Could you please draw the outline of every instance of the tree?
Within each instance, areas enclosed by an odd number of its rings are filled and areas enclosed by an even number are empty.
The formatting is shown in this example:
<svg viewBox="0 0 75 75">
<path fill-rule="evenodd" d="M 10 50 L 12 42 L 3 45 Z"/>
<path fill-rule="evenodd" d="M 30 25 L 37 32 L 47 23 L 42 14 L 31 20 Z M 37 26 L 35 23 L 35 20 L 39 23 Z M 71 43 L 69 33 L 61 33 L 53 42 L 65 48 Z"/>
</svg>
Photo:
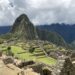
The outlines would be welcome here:
<svg viewBox="0 0 75 75">
<path fill-rule="evenodd" d="M 11 50 L 11 49 L 10 45 L 7 49 L 6 55 L 10 56 L 14 56 L 14 55 Z"/>
<path fill-rule="evenodd" d="M 29 52 L 32 53 L 34 52 L 35 48 L 34 47 L 30 47 Z"/>
</svg>

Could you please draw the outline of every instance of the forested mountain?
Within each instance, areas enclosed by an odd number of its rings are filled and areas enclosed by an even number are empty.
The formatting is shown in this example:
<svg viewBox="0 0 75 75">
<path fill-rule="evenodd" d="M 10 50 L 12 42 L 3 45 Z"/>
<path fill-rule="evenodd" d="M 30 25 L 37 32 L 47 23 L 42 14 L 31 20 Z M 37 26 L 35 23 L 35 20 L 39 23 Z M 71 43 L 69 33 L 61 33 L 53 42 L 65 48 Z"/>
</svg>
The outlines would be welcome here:
<svg viewBox="0 0 75 75">
<path fill-rule="evenodd" d="M 75 39 L 75 25 L 66 24 L 62 23 L 62 24 L 57 23 L 57 24 L 46 25 L 42 25 L 36 26 L 40 29 L 41 29 L 49 31 L 56 32 L 62 36 L 68 44 L 69 43 L 70 43 L 74 41 Z"/>
</svg>

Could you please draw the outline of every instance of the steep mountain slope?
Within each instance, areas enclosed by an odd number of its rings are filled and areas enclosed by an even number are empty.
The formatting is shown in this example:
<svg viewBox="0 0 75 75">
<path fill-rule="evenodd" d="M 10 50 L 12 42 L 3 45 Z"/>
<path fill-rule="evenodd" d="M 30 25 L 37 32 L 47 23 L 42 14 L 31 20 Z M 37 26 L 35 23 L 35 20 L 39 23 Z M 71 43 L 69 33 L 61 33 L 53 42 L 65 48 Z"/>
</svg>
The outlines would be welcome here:
<svg viewBox="0 0 75 75">
<path fill-rule="evenodd" d="M 41 25 L 37 26 L 38 28 L 49 31 L 56 32 L 62 36 L 68 44 L 69 43 L 70 43 L 74 41 L 75 39 L 75 25 L 65 24 L 61 23 L 63 24 L 55 23 L 57 24 L 45 25 Z"/>
<path fill-rule="evenodd" d="M 35 39 L 35 37 L 34 26 L 33 25 L 25 14 L 23 14 L 18 17 L 13 25 L 11 32 L 13 34 L 14 34 L 20 38 L 31 39 Z"/>
<path fill-rule="evenodd" d="M 41 40 L 45 40 L 46 42 L 46 40 L 58 45 L 65 46 L 66 48 L 67 44 L 61 36 L 55 32 L 52 32 L 44 30 L 37 29 L 38 35 Z"/>
</svg>

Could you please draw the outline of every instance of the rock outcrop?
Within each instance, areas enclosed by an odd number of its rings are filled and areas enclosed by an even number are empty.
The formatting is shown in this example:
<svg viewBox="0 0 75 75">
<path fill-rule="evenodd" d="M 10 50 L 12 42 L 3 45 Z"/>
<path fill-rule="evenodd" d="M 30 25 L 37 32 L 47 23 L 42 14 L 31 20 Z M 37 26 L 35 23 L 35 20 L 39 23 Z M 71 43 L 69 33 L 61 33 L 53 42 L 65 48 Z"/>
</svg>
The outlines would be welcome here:
<svg viewBox="0 0 75 75">
<path fill-rule="evenodd" d="M 21 62 L 23 63 L 20 63 L 22 67 L 23 68 L 20 68 L 14 64 L 14 60 L 15 60 L 13 57 L 9 59 L 13 59 L 13 63 L 12 61 L 11 63 L 12 60 L 8 61 L 9 60 L 4 60 L 8 63 L 6 63 L 2 60 L 5 59 L 9 58 L 9 56 L 3 56 L 1 57 L 0 58 L 0 74 L 3 75 L 9 75 L 11 72 L 11 75 L 14 75 L 12 74 L 17 75 L 75 75 L 75 68 L 72 63 L 70 59 L 71 58 L 69 58 L 65 56 L 62 58 L 58 58 L 58 60 L 56 64 L 54 65 L 48 65 L 43 63 L 37 62 L 34 63 L 33 61 L 25 61 L 25 62 L 21 60 Z M 17 59 L 18 63 L 20 60 L 18 59 Z"/>
</svg>

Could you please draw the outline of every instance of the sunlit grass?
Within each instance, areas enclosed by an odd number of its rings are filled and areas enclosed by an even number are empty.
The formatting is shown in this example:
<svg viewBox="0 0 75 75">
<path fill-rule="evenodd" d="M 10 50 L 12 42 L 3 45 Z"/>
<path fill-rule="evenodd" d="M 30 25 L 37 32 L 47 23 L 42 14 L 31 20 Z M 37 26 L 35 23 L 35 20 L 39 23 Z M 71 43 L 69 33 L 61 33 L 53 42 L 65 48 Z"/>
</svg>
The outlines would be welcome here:
<svg viewBox="0 0 75 75">
<path fill-rule="evenodd" d="M 37 52 L 32 53 L 26 52 L 27 53 L 18 54 L 16 53 L 20 53 L 25 51 L 20 47 L 15 46 L 11 46 L 12 50 L 12 51 L 15 55 L 17 57 L 23 60 L 32 60 L 40 62 L 47 64 L 52 65 L 56 63 L 56 60 L 50 57 L 46 57 L 45 55 L 42 55 L 38 58 L 37 56 L 33 56 L 35 55 L 33 54 Z M 39 51 L 40 51 L 40 50 L 39 49 Z"/>
<path fill-rule="evenodd" d="M 14 54 L 16 58 L 17 57 L 21 59 L 22 60 L 33 60 L 37 62 L 46 63 L 44 64 L 52 65 L 56 64 L 57 60 L 53 58 L 49 57 L 44 56 L 46 55 L 35 56 L 34 54 L 39 54 L 44 52 L 39 49 L 41 48 L 36 48 L 34 52 L 32 53 L 28 52 L 28 51 L 23 49 L 23 48 L 16 46 L 11 46 L 11 50 Z M 9 46 L 6 46 L 0 45 L 0 48 L 3 50 L 7 50 L 7 47 Z M 20 54 L 19 55 L 19 53 L 20 53 Z"/>
</svg>

